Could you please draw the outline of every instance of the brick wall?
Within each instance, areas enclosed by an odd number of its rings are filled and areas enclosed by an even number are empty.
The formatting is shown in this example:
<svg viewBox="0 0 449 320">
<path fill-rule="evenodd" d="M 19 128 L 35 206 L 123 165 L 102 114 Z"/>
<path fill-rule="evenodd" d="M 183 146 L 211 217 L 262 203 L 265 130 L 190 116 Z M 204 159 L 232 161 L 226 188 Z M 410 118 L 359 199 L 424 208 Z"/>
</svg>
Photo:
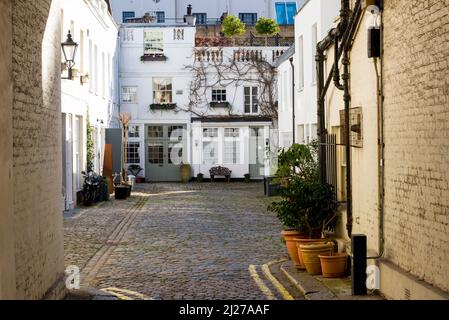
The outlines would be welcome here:
<svg viewBox="0 0 449 320">
<path fill-rule="evenodd" d="M 385 0 L 384 23 L 384 41 L 385 49 L 384 64 L 385 86 L 386 186 L 385 221 L 386 257 L 404 270 L 446 291 L 449 290 L 449 109 L 449 0 Z"/>
<path fill-rule="evenodd" d="M 0 299 L 5 299 L 14 298 L 15 287 L 14 240 L 14 234 L 11 226 L 13 223 L 13 213 L 12 188 L 11 188 L 13 160 L 12 153 L 13 146 L 12 139 L 12 84 L 11 77 L 12 61 L 11 14 L 11 3 L 8 1 L 0 0 L 0 30 L 2 30 L 2 35 L 0 38 L 0 96 L 2 100 L 0 104 L 0 126 L 1 130 L 0 139 L 0 241 Z"/>
<path fill-rule="evenodd" d="M 38 1 L 20 0 L 12 0 L 13 31 L 12 40 L 13 79 L 14 83 L 13 94 L 13 168 L 15 256 L 16 268 L 16 298 L 32 299 L 41 298 L 60 280 L 63 273 L 63 235 L 61 205 L 61 151 L 60 70 L 60 28 L 59 23 L 60 15 L 57 0 L 42 0 Z M 44 49 L 41 42 L 45 42 Z"/>
</svg>

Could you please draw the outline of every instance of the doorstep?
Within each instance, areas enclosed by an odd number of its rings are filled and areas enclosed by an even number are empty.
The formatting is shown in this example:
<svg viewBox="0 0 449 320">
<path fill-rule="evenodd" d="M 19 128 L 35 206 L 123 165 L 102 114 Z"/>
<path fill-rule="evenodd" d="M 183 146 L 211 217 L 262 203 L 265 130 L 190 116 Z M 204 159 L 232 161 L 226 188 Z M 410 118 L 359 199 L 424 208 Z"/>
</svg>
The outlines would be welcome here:
<svg viewBox="0 0 449 320">
<path fill-rule="evenodd" d="M 351 296 L 351 277 L 332 279 L 327 279 L 320 276 L 311 276 L 305 271 L 296 269 L 290 261 L 286 261 L 281 266 L 281 270 L 291 283 L 295 285 L 304 296 L 306 300 L 382 300 L 382 298 L 374 293 L 370 293 L 366 296 Z"/>
</svg>

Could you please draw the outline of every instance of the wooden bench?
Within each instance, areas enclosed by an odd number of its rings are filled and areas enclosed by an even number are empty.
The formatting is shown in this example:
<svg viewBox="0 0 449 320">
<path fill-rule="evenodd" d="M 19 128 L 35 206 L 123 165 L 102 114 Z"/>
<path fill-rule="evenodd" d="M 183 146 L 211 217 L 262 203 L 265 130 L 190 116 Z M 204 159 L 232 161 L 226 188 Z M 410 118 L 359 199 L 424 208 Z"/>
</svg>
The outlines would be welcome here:
<svg viewBox="0 0 449 320">
<path fill-rule="evenodd" d="M 218 176 L 224 176 L 227 180 L 229 183 L 231 177 L 232 171 L 225 167 L 217 166 L 219 167 L 214 167 L 209 170 L 209 171 L 212 183 L 213 182 L 215 177 Z"/>
</svg>

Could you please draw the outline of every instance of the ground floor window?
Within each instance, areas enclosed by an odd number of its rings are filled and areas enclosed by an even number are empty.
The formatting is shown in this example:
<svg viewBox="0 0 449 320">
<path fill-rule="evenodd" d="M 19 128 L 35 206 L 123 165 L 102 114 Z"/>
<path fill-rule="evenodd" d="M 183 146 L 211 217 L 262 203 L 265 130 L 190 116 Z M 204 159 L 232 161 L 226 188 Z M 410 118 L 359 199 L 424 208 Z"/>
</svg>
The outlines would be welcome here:
<svg viewBox="0 0 449 320">
<path fill-rule="evenodd" d="M 180 165 L 183 161 L 183 144 L 182 144 L 175 142 L 170 142 L 168 145 L 168 162 L 169 164 Z"/>
<path fill-rule="evenodd" d="M 204 141 L 203 144 L 203 164 L 210 165 L 214 165 L 218 163 L 218 141 Z"/>
<path fill-rule="evenodd" d="M 150 143 L 148 146 L 148 162 L 152 164 L 163 164 L 164 162 L 164 147 L 162 143 Z"/>
<path fill-rule="evenodd" d="M 140 162 L 140 143 L 138 142 L 129 142 L 126 149 L 127 159 L 127 163 L 130 164 L 139 164 Z"/>
<path fill-rule="evenodd" d="M 223 160 L 224 164 L 236 164 L 240 163 L 240 130 L 237 128 L 224 128 L 224 143 Z"/>
</svg>

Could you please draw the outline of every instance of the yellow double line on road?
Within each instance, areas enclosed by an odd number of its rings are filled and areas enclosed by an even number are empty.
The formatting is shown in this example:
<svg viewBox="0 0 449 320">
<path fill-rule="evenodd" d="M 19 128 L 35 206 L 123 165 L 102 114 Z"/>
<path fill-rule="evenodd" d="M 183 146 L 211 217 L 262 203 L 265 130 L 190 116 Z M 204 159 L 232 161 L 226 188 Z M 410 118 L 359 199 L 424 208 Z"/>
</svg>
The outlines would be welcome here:
<svg viewBox="0 0 449 320">
<path fill-rule="evenodd" d="M 123 300 L 152 300 L 152 299 L 142 294 L 130 290 L 122 289 L 112 287 L 110 288 L 101 289 L 101 291 L 108 293 L 117 297 L 118 299 Z"/>
<path fill-rule="evenodd" d="M 281 295 L 284 300 L 294 300 L 294 298 L 288 291 L 272 274 L 270 270 L 270 266 L 281 261 L 275 261 L 262 265 L 261 268 L 265 276 L 272 284 Z M 251 276 L 260 290 L 264 293 L 268 300 L 277 300 L 277 299 L 271 290 L 265 284 L 257 272 L 255 265 L 249 265 L 249 272 Z"/>
</svg>

